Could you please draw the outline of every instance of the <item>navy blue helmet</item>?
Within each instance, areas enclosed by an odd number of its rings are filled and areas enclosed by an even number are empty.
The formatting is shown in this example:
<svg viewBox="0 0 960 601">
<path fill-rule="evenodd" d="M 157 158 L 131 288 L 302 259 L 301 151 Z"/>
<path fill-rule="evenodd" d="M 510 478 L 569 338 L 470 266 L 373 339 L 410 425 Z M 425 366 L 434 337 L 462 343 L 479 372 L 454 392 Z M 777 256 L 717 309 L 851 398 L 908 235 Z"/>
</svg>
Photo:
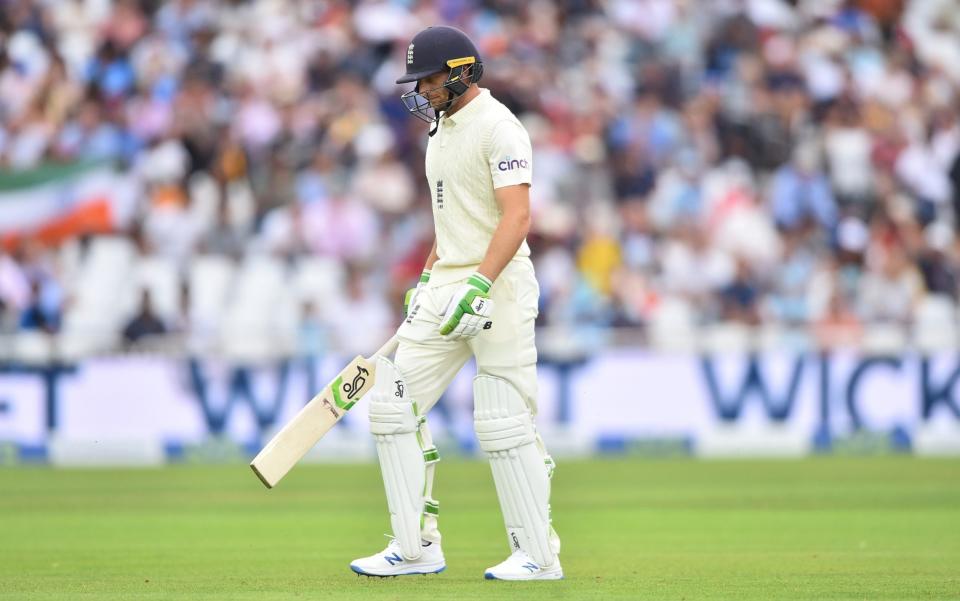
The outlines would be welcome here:
<svg viewBox="0 0 960 601">
<path fill-rule="evenodd" d="M 464 77 L 468 77 L 471 84 L 479 81 L 483 72 L 483 64 L 477 48 L 465 33 L 455 28 L 446 26 L 434 26 L 423 30 L 416 35 L 406 49 L 406 73 L 395 82 L 399 84 L 416 82 L 423 78 L 437 73 L 446 72 L 448 77 L 442 85 L 448 93 L 447 100 L 438 106 L 433 107 L 417 83 L 414 89 L 402 95 L 401 98 L 408 111 L 427 122 L 437 122 L 443 111 L 448 110 L 455 100 L 469 89 L 469 84 L 463 81 Z M 436 127 L 430 134 L 436 132 Z"/>
</svg>

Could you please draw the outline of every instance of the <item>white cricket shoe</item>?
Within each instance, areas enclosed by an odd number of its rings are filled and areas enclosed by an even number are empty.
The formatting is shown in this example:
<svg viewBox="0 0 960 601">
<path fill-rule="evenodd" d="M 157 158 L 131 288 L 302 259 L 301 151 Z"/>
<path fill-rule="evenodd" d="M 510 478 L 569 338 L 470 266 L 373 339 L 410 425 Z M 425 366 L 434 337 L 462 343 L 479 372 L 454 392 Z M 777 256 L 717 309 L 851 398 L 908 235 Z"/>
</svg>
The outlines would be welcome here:
<svg viewBox="0 0 960 601">
<path fill-rule="evenodd" d="M 410 560 L 403 557 L 399 543 L 393 538 L 382 552 L 366 557 L 354 560 L 350 565 L 351 570 L 358 574 L 381 577 L 411 575 L 432 574 L 442 572 L 446 567 L 444 557 L 439 543 L 433 543 L 422 540 L 422 554 L 417 560 Z"/>
<path fill-rule="evenodd" d="M 543 568 L 526 553 L 521 550 L 516 550 L 503 562 L 486 570 L 484 575 L 485 579 L 508 580 L 556 580 L 563 579 L 563 573 L 558 557 L 554 565 L 548 568 Z"/>
</svg>

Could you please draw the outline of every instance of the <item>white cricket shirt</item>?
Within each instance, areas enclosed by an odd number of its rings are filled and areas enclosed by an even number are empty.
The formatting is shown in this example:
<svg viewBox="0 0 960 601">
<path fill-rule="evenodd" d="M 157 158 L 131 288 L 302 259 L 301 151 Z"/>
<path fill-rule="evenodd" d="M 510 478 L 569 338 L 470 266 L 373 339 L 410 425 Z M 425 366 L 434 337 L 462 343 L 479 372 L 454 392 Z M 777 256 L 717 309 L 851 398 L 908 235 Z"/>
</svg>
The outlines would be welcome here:
<svg viewBox="0 0 960 601">
<path fill-rule="evenodd" d="M 425 159 L 426 175 L 431 192 L 438 258 L 432 267 L 431 284 L 437 285 L 466 277 L 478 267 L 484 256 L 501 216 L 493 193 L 496 188 L 532 182 L 532 147 L 526 130 L 508 108 L 493 97 L 487 89 L 481 89 L 480 94 L 451 116 L 442 116 L 436 134 L 429 139 Z M 530 248 L 525 239 L 512 260 L 529 262 Z"/>
</svg>

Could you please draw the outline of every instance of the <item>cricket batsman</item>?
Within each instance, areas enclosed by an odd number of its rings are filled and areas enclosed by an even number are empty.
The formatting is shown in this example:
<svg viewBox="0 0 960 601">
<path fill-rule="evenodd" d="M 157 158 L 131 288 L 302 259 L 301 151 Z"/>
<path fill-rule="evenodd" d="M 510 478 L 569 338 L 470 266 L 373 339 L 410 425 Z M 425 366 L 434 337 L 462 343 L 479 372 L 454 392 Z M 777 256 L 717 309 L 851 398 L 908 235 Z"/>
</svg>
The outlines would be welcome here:
<svg viewBox="0 0 960 601">
<path fill-rule="evenodd" d="M 418 285 L 407 293 L 395 362 L 378 356 L 376 381 L 369 394 L 370 428 L 374 435 L 389 508 L 393 537 L 384 551 L 351 562 L 352 571 L 371 576 L 393 576 L 442 572 L 446 568 L 438 526 L 439 504 L 432 496 L 433 477 L 439 457 L 426 423 L 427 414 L 471 355 L 476 359 L 478 373 L 473 384 L 475 429 L 480 447 L 490 462 L 511 552 L 504 561 L 486 570 L 485 579 L 548 580 L 563 578 L 559 557 L 560 541 L 550 522 L 550 480 L 554 466 L 534 425 L 537 392 L 534 323 L 538 310 L 539 290 L 525 237 L 529 231 L 532 151 L 528 133 L 510 110 L 479 85 L 484 66 L 475 45 L 461 30 L 436 25 L 417 33 L 406 50 L 406 72 L 396 83 L 415 83 L 415 88 L 401 97 L 409 112 L 431 124 L 425 162 L 435 226 L 435 240 Z"/>
</svg>

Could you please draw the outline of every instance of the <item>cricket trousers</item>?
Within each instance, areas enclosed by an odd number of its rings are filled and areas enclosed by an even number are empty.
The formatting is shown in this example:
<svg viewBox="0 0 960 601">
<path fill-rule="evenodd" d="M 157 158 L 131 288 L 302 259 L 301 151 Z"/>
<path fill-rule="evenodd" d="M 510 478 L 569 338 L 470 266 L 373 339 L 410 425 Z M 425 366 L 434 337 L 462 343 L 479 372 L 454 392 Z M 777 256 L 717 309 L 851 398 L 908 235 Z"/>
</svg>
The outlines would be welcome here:
<svg viewBox="0 0 960 601">
<path fill-rule="evenodd" d="M 489 294 L 494 303 L 491 328 L 472 338 L 446 341 L 439 333 L 440 315 L 456 288 L 464 283 L 471 271 L 455 279 L 435 269 L 431 280 L 418 296 L 416 305 L 409 308 L 408 317 L 398 331 L 399 345 L 395 358 L 396 367 L 404 379 L 408 396 L 415 401 L 419 416 L 426 416 L 456 375 L 472 355 L 475 359 L 478 373 L 501 378 L 513 386 L 524 400 L 532 415 L 536 415 L 537 378 L 536 373 L 537 354 L 534 337 L 534 324 L 538 311 L 539 289 L 530 260 L 515 260 L 510 262 L 493 284 Z M 422 535 L 425 541 L 440 542 L 440 537 L 436 517 L 427 515 L 423 522 Z M 429 430 L 423 424 L 424 436 L 429 439 Z M 427 479 L 432 480 L 433 472 L 430 468 Z M 428 482 L 428 488 L 432 490 L 432 482 Z M 546 455 L 541 443 L 541 451 Z"/>
</svg>

